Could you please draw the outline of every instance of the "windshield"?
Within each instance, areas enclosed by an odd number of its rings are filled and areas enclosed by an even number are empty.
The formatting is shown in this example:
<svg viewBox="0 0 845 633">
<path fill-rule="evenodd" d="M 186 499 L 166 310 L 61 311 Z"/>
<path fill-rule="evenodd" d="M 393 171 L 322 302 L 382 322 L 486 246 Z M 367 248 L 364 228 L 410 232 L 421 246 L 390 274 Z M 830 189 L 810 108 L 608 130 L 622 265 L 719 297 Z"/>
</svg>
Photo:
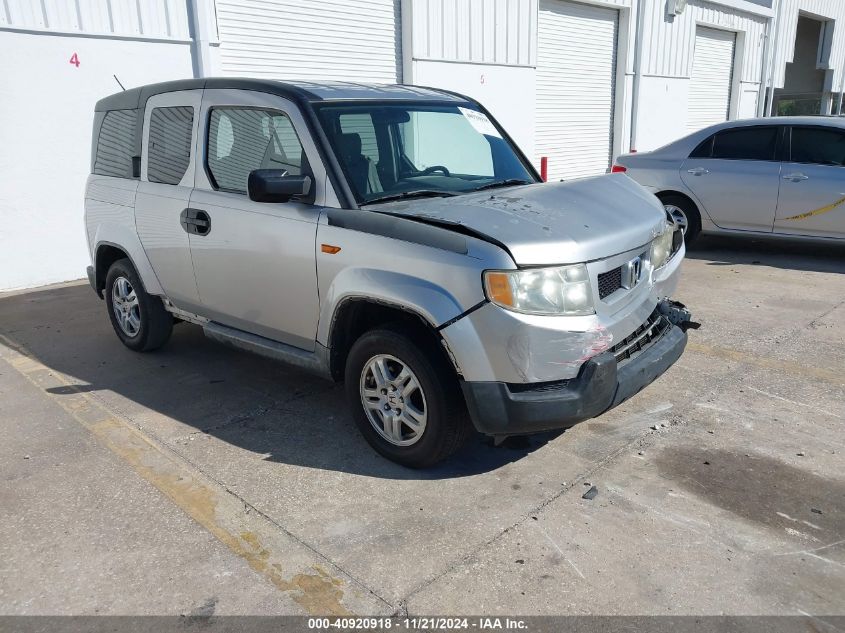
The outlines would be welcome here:
<svg viewBox="0 0 845 633">
<path fill-rule="evenodd" d="M 536 182 L 536 178 L 492 120 L 471 104 L 437 104 L 415 103 L 389 104 L 372 102 L 365 104 L 319 104 L 316 108 L 323 127 L 358 203 L 363 204 L 386 201 L 406 197 L 452 195 L 493 187 Z"/>
</svg>

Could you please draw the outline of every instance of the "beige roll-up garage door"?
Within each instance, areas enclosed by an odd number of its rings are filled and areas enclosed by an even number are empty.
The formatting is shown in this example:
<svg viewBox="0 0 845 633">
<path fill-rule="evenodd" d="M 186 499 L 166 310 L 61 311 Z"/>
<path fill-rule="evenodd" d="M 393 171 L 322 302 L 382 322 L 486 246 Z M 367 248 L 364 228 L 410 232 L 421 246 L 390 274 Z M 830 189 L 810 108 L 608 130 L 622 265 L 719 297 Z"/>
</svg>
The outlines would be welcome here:
<svg viewBox="0 0 845 633">
<path fill-rule="evenodd" d="M 698 27 L 696 32 L 693 68 L 690 83 L 688 109 L 688 131 L 692 132 L 713 124 L 726 121 L 729 117 L 736 35 L 734 32 Z"/>
<path fill-rule="evenodd" d="M 539 13 L 536 88 L 536 164 L 544 156 L 548 158 L 549 180 L 569 179 L 605 173 L 611 160 L 618 21 L 618 11 L 564 0 L 541 0 Z"/>
<path fill-rule="evenodd" d="M 338 80 L 380 83 L 398 83 L 401 79 L 400 0 L 311 1 L 293 0 L 216 0 L 221 69 L 224 75 L 297 80 Z"/>
</svg>

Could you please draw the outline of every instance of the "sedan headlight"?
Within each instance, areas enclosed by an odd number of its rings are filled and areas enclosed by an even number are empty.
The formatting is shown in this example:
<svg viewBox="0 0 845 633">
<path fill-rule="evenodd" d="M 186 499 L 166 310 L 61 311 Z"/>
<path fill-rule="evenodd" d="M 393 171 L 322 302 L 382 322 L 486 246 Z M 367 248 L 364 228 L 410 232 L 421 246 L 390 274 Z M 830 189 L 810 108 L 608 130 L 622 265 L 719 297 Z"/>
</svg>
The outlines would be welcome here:
<svg viewBox="0 0 845 633">
<path fill-rule="evenodd" d="M 586 266 L 582 264 L 564 266 L 508 271 L 485 271 L 484 276 L 485 293 L 491 302 L 506 309 L 529 314 L 548 315 L 588 315 L 594 313 L 592 293 Z"/>
<path fill-rule="evenodd" d="M 658 269 L 667 263 L 673 253 L 673 241 L 674 225 L 667 224 L 663 232 L 652 241 L 650 251 L 650 261 L 654 269 Z"/>
</svg>

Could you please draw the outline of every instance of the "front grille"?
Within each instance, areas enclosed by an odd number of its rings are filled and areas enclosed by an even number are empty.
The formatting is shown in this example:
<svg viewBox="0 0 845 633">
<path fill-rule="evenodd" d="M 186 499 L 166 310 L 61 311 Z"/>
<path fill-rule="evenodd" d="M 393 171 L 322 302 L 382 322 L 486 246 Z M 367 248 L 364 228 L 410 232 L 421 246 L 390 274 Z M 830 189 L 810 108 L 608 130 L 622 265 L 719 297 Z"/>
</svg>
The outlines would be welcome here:
<svg viewBox="0 0 845 633">
<path fill-rule="evenodd" d="M 668 330 L 670 323 L 667 318 L 655 310 L 649 318 L 630 335 L 610 349 L 619 364 L 623 363 L 633 358 L 656 342 Z"/>
<path fill-rule="evenodd" d="M 599 298 L 603 299 L 622 288 L 622 267 L 621 266 L 612 270 L 599 274 L 597 278 L 599 291 Z"/>
</svg>

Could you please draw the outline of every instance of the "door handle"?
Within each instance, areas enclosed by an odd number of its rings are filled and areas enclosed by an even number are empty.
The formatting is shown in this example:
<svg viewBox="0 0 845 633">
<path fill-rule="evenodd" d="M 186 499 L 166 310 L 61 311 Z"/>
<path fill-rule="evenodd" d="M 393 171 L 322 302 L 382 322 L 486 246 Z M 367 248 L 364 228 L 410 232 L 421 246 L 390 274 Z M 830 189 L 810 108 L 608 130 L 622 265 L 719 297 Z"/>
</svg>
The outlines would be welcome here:
<svg viewBox="0 0 845 633">
<path fill-rule="evenodd" d="M 784 180 L 789 180 L 793 182 L 797 182 L 802 181 L 809 179 L 809 176 L 802 173 L 793 173 L 782 176 Z"/>
<path fill-rule="evenodd" d="M 187 233 L 204 236 L 210 232 L 211 224 L 209 215 L 203 210 L 192 208 L 185 208 L 180 214 L 180 224 Z"/>
<path fill-rule="evenodd" d="M 697 168 L 690 169 L 689 168 L 688 173 L 692 175 L 697 176 L 705 175 L 710 173 L 710 170 L 700 167 Z"/>
</svg>

